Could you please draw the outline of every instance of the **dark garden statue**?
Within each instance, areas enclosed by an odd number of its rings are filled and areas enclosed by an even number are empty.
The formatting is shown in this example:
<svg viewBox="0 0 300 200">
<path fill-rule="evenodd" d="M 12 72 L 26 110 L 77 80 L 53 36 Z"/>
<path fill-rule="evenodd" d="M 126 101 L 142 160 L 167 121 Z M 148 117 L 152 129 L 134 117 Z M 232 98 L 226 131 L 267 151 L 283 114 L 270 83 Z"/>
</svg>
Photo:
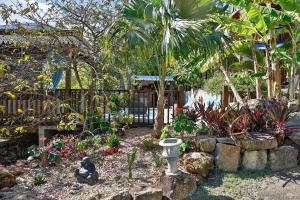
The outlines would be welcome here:
<svg viewBox="0 0 300 200">
<path fill-rule="evenodd" d="M 75 177 L 76 177 L 78 182 L 81 183 L 93 184 L 97 182 L 98 180 L 98 173 L 96 170 L 95 166 L 90 157 L 84 157 L 80 163 L 80 165 L 81 165 L 79 169 L 76 169 L 75 173 Z"/>
</svg>

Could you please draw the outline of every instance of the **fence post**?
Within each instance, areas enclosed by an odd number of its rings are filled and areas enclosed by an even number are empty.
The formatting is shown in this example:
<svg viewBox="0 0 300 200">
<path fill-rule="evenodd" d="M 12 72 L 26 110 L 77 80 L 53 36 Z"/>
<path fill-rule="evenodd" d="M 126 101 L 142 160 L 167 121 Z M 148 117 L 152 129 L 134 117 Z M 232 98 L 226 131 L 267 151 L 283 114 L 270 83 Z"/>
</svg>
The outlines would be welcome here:
<svg viewBox="0 0 300 200">
<path fill-rule="evenodd" d="M 178 106 L 176 107 L 180 108 L 183 108 L 184 104 L 184 86 L 183 85 L 179 85 L 178 88 Z"/>
<path fill-rule="evenodd" d="M 221 98 L 221 102 L 222 106 L 227 107 L 229 103 L 228 101 L 229 95 L 229 90 L 227 85 L 223 85 L 222 90 Z"/>
</svg>

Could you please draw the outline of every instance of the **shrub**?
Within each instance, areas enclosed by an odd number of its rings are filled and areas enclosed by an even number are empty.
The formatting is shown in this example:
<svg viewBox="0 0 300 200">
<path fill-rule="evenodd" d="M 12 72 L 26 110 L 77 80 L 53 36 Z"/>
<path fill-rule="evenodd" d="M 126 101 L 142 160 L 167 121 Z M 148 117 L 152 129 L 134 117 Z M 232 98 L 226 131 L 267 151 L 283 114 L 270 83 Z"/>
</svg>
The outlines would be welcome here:
<svg viewBox="0 0 300 200">
<path fill-rule="evenodd" d="M 149 138 L 151 139 L 145 139 L 141 142 L 143 143 L 143 148 L 148 151 L 152 150 L 156 147 L 155 146 L 153 139 Z"/>
<path fill-rule="evenodd" d="M 120 152 L 119 149 L 120 148 L 114 147 L 113 148 L 101 150 L 97 153 L 99 153 L 104 156 L 107 156 L 115 154 Z"/>
<path fill-rule="evenodd" d="M 109 134 L 107 138 L 107 143 L 110 148 L 117 147 L 120 145 L 119 137 L 115 134 Z"/>
<path fill-rule="evenodd" d="M 179 149 L 181 153 L 183 153 L 191 149 L 192 149 L 193 146 L 193 142 L 189 140 L 184 140 L 182 144 L 181 144 Z"/>
<path fill-rule="evenodd" d="M 45 180 L 45 176 L 41 174 L 34 176 L 34 184 L 35 186 L 39 186 L 45 183 L 46 181 Z"/>
<path fill-rule="evenodd" d="M 160 137 L 160 140 L 163 140 L 171 137 L 170 130 L 171 126 L 167 125 L 162 129 L 162 133 Z"/>
<path fill-rule="evenodd" d="M 190 134 L 194 131 L 197 127 L 194 121 L 188 117 L 185 113 L 178 113 L 175 117 L 172 123 L 172 126 L 175 132 L 180 133 L 186 132 Z"/>
</svg>

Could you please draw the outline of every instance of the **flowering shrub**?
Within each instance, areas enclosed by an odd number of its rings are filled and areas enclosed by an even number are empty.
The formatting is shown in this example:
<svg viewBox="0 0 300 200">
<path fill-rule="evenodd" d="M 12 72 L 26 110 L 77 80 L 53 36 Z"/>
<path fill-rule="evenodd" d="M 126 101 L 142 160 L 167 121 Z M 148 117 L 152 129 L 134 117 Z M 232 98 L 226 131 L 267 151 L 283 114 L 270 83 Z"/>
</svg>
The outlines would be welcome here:
<svg viewBox="0 0 300 200">
<path fill-rule="evenodd" d="M 107 156 L 115 154 L 120 152 L 119 148 L 115 147 L 111 148 L 102 150 L 99 150 L 98 153 L 104 156 Z"/>
</svg>

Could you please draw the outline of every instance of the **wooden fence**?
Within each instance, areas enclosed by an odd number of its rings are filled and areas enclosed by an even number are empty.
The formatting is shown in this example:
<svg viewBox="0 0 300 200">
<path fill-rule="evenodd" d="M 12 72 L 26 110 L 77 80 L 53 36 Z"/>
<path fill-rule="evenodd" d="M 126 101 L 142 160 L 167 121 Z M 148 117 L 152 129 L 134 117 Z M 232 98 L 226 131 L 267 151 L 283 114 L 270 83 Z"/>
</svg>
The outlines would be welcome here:
<svg viewBox="0 0 300 200">
<path fill-rule="evenodd" d="M 65 90 L 59 89 L 52 92 L 38 91 L 30 93 L 13 93 L 14 97 L 9 97 L 3 94 L 0 98 L 0 104 L 2 112 L 0 112 L 0 125 L 12 119 L 19 120 L 20 122 L 25 121 L 30 117 L 42 118 L 46 122 L 52 122 L 54 121 L 68 111 L 77 112 L 83 114 L 84 109 L 89 103 L 87 99 L 88 90 L 81 90 L 73 89 L 67 94 Z M 118 94 L 125 94 L 129 97 L 127 103 L 122 107 L 122 111 L 133 117 L 133 121 L 135 125 L 153 125 L 155 116 L 157 111 L 157 96 L 156 91 L 150 90 L 142 90 L 140 91 L 130 90 L 99 91 L 95 92 L 101 95 L 105 94 L 108 96 L 113 93 Z M 177 106 L 178 106 L 178 96 L 184 98 L 182 90 L 179 96 L 177 90 L 167 90 L 165 93 L 165 123 L 169 123 L 171 122 Z M 103 101 L 95 101 L 95 107 L 103 107 L 105 120 L 109 122 L 111 121 L 111 114 L 106 107 L 105 97 Z M 183 104 L 183 100 L 179 100 L 179 104 Z M 86 100 L 82 101 L 83 95 Z M 65 105 L 71 106 L 69 108 Z"/>
<path fill-rule="evenodd" d="M 231 103 L 237 102 L 237 101 L 232 91 L 230 91 L 228 86 L 226 85 L 224 85 L 222 89 L 221 96 L 221 105 L 226 107 L 227 106 Z M 247 98 L 251 98 L 250 99 L 257 97 L 256 96 L 255 92 L 251 92 L 248 94 L 244 92 L 239 92 L 240 96 L 243 98 L 244 98 L 249 95 L 251 96 Z"/>
</svg>

